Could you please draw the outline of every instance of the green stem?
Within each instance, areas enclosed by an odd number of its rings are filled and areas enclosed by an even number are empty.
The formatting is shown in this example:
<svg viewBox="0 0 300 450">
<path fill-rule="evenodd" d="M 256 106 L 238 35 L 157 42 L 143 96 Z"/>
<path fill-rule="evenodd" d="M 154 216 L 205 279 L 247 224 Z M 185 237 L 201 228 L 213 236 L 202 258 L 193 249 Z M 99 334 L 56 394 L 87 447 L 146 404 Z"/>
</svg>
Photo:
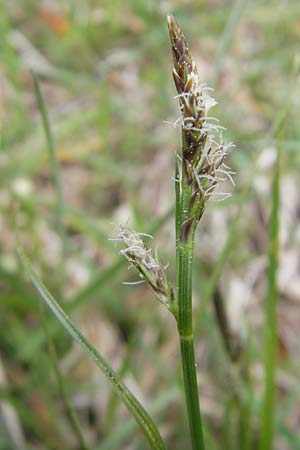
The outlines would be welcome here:
<svg viewBox="0 0 300 450">
<path fill-rule="evenodd" d="M 188 240 L 184 242 L 180 232 L 183 222 L 189 218 L 189 207 L 191 195 L 191 188 L 181 180 L 181 183 L 175 181 L 176 209 L 176 260 L 177 282 L 178 329 L 180 338 L 181 359 L 186 401 L 189 423 L 192 446 L 193 450 L 205 450 L 203 436 L 199 399 L 195 358 L 192 315 L 192 276 L 194 241 L 194 231 L 190 233 Z M 176 180 L 179 172 L 176 160 Z"/>
<path fill-rule="evenodd" d="M 192 275 L 193 253 L 193 238 L 189 243 L 185 244 L 179 241 L 177 248 L 178 280 L 178 305 L 179 309 L 178 322 L 178 327 L 180 338 L 181 357 L 184 383 L 185 392 L 192 446 L 193 450 L 204 450 L 204 444 L 199 399 L 195 361 L 194 342 L 192 320 Z"/>
</svg>

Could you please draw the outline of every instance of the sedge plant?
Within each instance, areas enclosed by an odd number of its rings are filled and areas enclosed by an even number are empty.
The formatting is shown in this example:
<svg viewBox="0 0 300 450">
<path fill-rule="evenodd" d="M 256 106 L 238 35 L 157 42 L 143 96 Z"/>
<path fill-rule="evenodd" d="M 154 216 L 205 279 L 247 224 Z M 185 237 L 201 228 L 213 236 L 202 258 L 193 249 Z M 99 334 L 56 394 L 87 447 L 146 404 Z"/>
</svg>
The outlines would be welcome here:
<svg viewBox="0 0 300 450">
<path fill-rule="evenodd" d="M 129 226 L 119 225 L 116 240 L 121 241 L 123 245 L 121 253 L 138 272 L 142 282 L 146 282 L 150 287 L 157 298 L 169 311 L 174 317 L 177 324 L 180 346 L 182 371 L 192 450 L 205 450 L 202 421 L 200 409 L 194 343 L 192 303 L 192 280 L 195 234 L 200 220 L 210 199 L 222 199 L 230 195 L 219 192 L 218 185 L 223 181 L 228 180 L 232 182 L 233 171 L 225 164 L 228 152 L 233 145 L 224 143 L 222 135 L 223 128 L 208 112 L 217 102 L 208 94 L 209 89 L 200 79 L 195 63 L 184 35 L 172 15 L 168 15 L 168 23 L 174 67 L 173 76 L 177 92 L 175 98 L 179 100 L 180 116 L 173 125 L 180 127 L 182 140 L 181 151 L 176 155 L 175 172 L 176 285 L 174 289 L 165 267 L 158 258 L 157 252 L 152 252 L 144 240 L 150 235 L 132 230 Z M 34 270 L 22 247 L 18 243 L 18 249 L 21 261 L 40 296 L 69 334 L 73 337 L 104 373 L 121 400 L 133 417 L 153 450 L 164 450 L 166 446 L 153 420 L 139 402 L 98 351 L 93 347 L 58 303 L 47 290 Z"/>
<path fill-rule="evenodd" d="M 174 65 L 173 75 L 180 107 L 180 116 L 173 125 L 181 127 L 182 145 L 181 152 L 176 155 L 175 172 L 175 187 L 176 203 L 175 207 L 176 253 L 176 287 L 175 294 L 164 268 L 157 257 L 152 256 L 151 251 L 142 239 L 144 233 L 138 233 L 123 225 L 119 227 L 119 238 L 126 246 L 121 252 L 138 271 L 142 280 L 148 283 L 157 297 L 175 317 L 179 334 L 183 377 L 191 440 L 193 450 L 205 450 L 199 399 L 195 357 L 192 309 L 192 275 L 195 235 L 198 224 L 205 210 L 207 202 L 210 198 L 223 198 L 229 195 L 215 190 L 219 182 L 229 179 L 232 183 L 232 172 L 225 161 L 232 144 L 224 144 L 222 137 L 222 129 L 215 118 L 208 115 L 209 110 L 217 103 L 208 93 L 209 88 L 201 82 L 195 63 L 184 35 L 173 16 L 168 15 L 168 24 Z"/>
</svg>

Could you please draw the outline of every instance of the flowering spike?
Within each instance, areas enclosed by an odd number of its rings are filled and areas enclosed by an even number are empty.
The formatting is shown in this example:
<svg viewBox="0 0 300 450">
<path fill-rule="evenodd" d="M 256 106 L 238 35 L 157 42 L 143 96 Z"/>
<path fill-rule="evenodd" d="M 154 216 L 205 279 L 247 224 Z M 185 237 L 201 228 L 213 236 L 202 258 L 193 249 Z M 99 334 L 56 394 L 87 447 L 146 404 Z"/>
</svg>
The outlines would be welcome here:
<svg viewBox="0 0 300 450">
<path fill-rule="evenodd" d="M 167 18 L 174 64 L 173 75 L 180 105 L 181 117 L 174 124 L 181 124 L 182 134 L 182 185 L 191 191 L 190 209 L 183 220 L 191 218 L 195 226 L 204 212 L 206 201 L 212 197 L 214 189 L 221 180 L 220 172 L 232 182 L 232 172 L 224 163 L 228 150 L 233 144 L 225 145 L 222 138 L 222 132 L 224 128 L 217 124 L 210 122 L 216 119 L 207 113 L 217 102 L 206 93 L 210 90 L 205 84 L 201 83 L 196 65 L 184 35 L 173 16 L 169 14 Z M 184 229 L 182 235 L 188 237 L 188 231 L 193 229 L 190 225 Z"/>
<path fill-rule="evenodd" d="M 164 268 L 159 261 L 156 255 L 152 257 L 151 249 L 148 249 L 145 243 L 141 238 L 144 234 L 142 233 L 137 233 L 128 227 L 120 225 L 118 228 L 118 239 L 124 243 L 125 247 L 120 252 L 138 271 L 143 280 L 148 283 L 157 298 L 161 302 L 176 316 L 176 306 L 174 300 L 174 293 Z"/>
</svg>

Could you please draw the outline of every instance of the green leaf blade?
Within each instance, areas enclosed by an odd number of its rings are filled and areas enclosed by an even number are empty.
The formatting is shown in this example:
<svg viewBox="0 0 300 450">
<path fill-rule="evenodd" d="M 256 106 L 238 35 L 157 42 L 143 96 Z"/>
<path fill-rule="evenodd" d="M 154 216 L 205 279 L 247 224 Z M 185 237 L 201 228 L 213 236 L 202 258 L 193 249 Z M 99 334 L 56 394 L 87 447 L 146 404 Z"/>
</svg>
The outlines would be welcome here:
<svg viewBox="0 0 300 450">
<path fill-rule="evenodd" d="M 127 387 L 120 379 L 100 353 L 94 348 L 59 305 L 41 281 L 33 269 L 29 260 L 20 245 L 17 245 L 18 251 L 21 262 L 29 277 L 42 299 L 47 305 L 68 333 L 80 344 L 83 349 L 94 361 L 104 374 L 111 384 L 117 394 L 121 399 L 141 429 L 153 450 L 165 450 L 165 445 L 156 427 L 151 418 L 139 402 Z"/>
<path fill-rule="evenodd" d="M 277 276 L 279 261 L 279 234 L 280 193 L 281 173 L 280 168 L 281 164 L 282 142 L 282 130 L 279 130 L 279 134 L 277 148 L 277 157 L 273 179 L 271 212 L 269 224 L 269 240 L 268 263 L 268 279 L 265 314 L 265 334 L 264 367 L 265 389 L 262 407 L 262 422 L 260 440 L 260 450 L 271 450 L 273 446 L 275 428 L 276 398 L 276 374 L 277 358 L 278 338 L 277 309 L 279 298 L 277 283 Z"/>
</svg>

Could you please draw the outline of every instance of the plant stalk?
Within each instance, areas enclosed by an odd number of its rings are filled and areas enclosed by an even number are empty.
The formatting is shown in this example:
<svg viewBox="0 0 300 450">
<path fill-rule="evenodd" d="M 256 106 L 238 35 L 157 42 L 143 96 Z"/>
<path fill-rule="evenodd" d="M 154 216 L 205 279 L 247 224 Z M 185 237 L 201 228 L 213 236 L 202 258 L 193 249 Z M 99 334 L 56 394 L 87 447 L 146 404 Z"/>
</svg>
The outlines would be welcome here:
<svg viewBox="0 0 300 450">
<path fill-rule="evenodd" d="M 204 444 L 199 399 L 195 359 L 194 342 L 192 319 L 192 275 L 193 253 L 193 239 L 188 244 L 178 243 L 178 305 L 179 309 L 178 322 L 178 327 L 180 338 L 180 345 L 183 376 L 186 401 L 192 445 L 193 450 L 204 450 Z"/>
<path fill-rule="evenodd" d="M 194 230 L 190 235 L 189 239 L 185 242 L 182 236 L 180 236 L 180 230 L 184 221 L 185 221 L 188 209 L 187 206 L 190 201 L 190 189 L 183 183 L 178 190 L 178 181 L 175 182 L 176 205 L 176 249 L 177 283 L 178 321 L 178 328 L 180 339 L 181 360 L 187 409 L 192 447 L 193 450 L 205 450 L 204 443 L 201 418 L 195 359 L 192 313 L 192 275 L 194 244 Z M 179 170 L 176 166 L 176 174 Z M 180 221 L 180 227 L 178 226 Z"/>
</svg>

